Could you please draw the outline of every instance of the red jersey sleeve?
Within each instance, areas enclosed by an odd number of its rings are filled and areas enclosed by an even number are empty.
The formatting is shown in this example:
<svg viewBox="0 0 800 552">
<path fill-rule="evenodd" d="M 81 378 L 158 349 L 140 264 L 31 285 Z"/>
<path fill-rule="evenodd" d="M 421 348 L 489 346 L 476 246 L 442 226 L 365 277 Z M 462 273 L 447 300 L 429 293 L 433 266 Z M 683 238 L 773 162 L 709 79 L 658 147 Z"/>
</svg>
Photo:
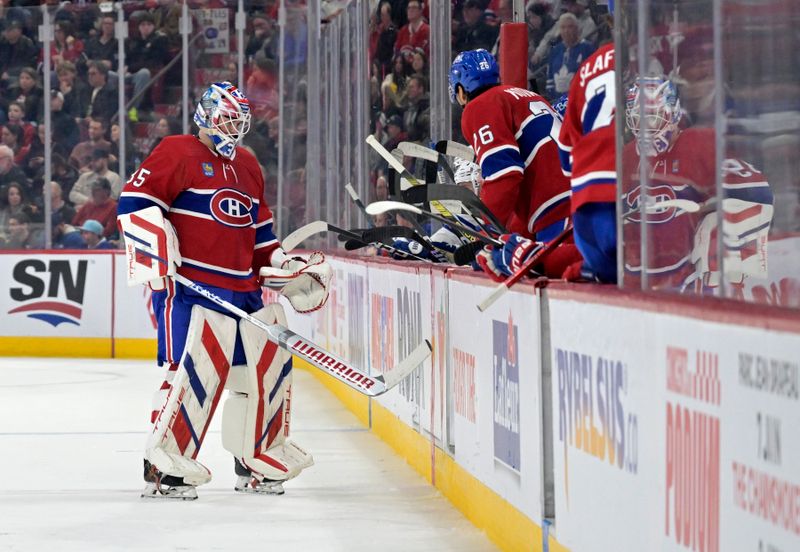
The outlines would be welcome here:
<svg viewBox="0 0 800 552">
<path fill-rule="evenodd" d="M 185 137 L 178 136 L 174 137 L 166 137 L 142 163 L 126 183 L 120 196 L 119 205 L 119 213 L 124 214 L 139 210 L 154 205 L 158 205 L 166 212 L 178 194 L 188 186 L 183 159 L 179 145 L 180 139 Z"/>
</svg>

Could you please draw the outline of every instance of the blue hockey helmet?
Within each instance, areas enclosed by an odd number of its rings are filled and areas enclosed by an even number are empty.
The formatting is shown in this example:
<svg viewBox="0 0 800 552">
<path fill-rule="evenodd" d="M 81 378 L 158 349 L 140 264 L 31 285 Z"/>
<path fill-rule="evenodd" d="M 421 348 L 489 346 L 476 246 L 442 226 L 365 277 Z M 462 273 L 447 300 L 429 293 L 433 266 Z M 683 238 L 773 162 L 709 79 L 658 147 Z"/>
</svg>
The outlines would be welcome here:
<svg viewBox="0 0 800 552">
<path fill-rule="evenodd" d="M 248 131 L 250 126 L 250 107 L 249 102 L 242 92 L 229 82 L 218 82 L 210 85 L 201 98 L 194 115 L 194 122 L 201 128 L 207 130 L 217 152 L 226 158 L 234 159 L 236 151 L 236 146 Z"/>
<path fill-rule="evenodd" d="M 457 103 L 456 95 L 459 84 L 465 92 L 470 93 L 487 86 L 500 83 L 500 77 L 499 68 L 494 57 L 486 49 L 479 49 L 465 51 L 458 54 L 452 63 L 449 75 L 449 90 L 451 102 Z"/>
</svg>

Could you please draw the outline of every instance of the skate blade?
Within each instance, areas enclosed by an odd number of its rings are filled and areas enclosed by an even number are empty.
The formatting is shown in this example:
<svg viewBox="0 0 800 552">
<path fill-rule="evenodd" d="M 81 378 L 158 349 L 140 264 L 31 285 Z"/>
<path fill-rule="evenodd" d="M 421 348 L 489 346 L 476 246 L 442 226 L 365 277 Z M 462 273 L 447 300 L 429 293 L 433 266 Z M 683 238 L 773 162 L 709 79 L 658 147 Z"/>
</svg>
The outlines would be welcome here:
<svg viewBox="0 0 800 552">
<path fill-rule="evenodd" d="M 236 492 L 267 495 L 282 495 L 286 493 L 281 482 L 277 481 L 271 482 L 259 482 L 252 478 L 244 477 L 240 477 L 234 488 Z"/>
<path fill-rule="evenodd" d="M 141 498 L 167 500 L 182 500 L 186 501 L 191 500 L 196 500 L 198 497 L 195 487 L 190 486 L 178 487 L 170 487 L 160 490 L 153 484 L 148 484 L 140 496 Z"/>
</svg>

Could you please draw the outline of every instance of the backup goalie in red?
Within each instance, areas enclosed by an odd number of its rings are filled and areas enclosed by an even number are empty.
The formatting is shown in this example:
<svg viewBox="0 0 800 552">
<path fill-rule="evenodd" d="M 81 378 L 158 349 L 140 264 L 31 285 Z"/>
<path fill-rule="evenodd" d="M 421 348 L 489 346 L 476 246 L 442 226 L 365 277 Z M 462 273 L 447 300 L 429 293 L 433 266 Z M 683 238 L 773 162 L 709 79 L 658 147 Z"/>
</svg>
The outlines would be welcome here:
<svg viewBox="0 0 800 552">
<path fill-rule="evenodd" d="M 623 151 L 623 184 L 625 285 L 637 287 L 646 266 L 649 287 L 697 293 L 714 293 L 721 281 L 717 256 L 716 170 L 715 130 L 711 128 L 686 127 L 676 86 L 671 79 L 661 76 L 638 78 L 626 94 L 626 126 L 635 139 L 626 145 Z M 762 278 L 767 277 L 767 242 L 773 211 L 773 196 L 765 176 L 749 162 L 729 155 L 722 162 L 724 266 L 726 280 L 733 286 L 741 286 L 747 277 Z M 641 261 L 641 229 L 640 204 L 642 197 L 639 173 L 645 160 L 648 173 L 647 204 L 648 258 L 646 264 Z"/>
<path fill-rule="evenodd" d="M 238 145 L 250 127 L 249 101 L 235 86 L 226 82 L 211 84 L 202 97 L 194 115 L 199 134 L 166 137 L 127 182 L 120 197 L 118 221 L 126 242 L 129 285 L 145 283 L 153 289 L 153 303 L 158 322 L 158 361 L 168 372 L 154 399 L 151 432 L 144 454 L 145 497 L 197 499 L 196 487 L 211 480 L 211 472 L 196 459 L 224 388 L 230 390 L 222 412 L 222 446 L 234 455 L 235 491 L 282 495 L 284 483 L 314 463 L 310 454 L 288 439 L 291 384 L 291 355 L 267 340 L 265 333 L 250 323 L 235 318 L 203 296 L 169 278 L 176 273 L 193 280 L 264 323 L 287 325 L 281 305 L 263 305 L 259 278 L 284 283 L 281 292 L 299 313 L 320 309 L 327 299 L 331 269 L 320 252 L 305 259 L 286 255 L 273 231 L 273 217 L 263 199 L 264 183 L 256 158 Z"/>
</svg>

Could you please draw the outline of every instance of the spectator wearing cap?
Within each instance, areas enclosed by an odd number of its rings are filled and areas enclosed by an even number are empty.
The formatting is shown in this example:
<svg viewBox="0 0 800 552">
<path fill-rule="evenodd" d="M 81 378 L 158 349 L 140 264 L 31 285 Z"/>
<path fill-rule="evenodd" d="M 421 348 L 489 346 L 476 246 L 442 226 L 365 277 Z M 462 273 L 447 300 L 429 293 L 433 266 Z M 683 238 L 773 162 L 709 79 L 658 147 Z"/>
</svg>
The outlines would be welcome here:
<svg viewBox="0 0 800 552">
<path fill-rule="evenodd" d="M 68 154 L 77 145 L 80 139 L 80 130 L 73 116 L 64 109 L 65 99 L 62 92 L 55 89 L 51 91 L 51 124 L 52 128 L 51 143 L 58 143 Z"/>
<path fill-rule="evenodd" d="M 109 153 L 107 149 L 99 148 L 93 151 L 91 160 L 89 166 L 91 171 L 82 173 L 70 191 L 69 198 L 74 205 L 79 208 L 85 204 L 90 198 L 94 184 L 102 178 L 109 182 L 111 191 L 111 196 L 114 200 L 118 198 L 121 190 L 122 184 L 120 176 L 115 172 L 111 171 L 108 166 L 109 160 Z"/>
<path fill-rule="evenodd" d="M 19 250 L 42 249 L 44 248 L 45 243 L 41 229 L 32 230 L 31 225 L 31 219 L 23 212 L 19 212 L 9 217 L 5 229 L 6 236 L 2 248 L 8 250 Z"/>
<path fill-rule="evenodd" d="M 403 119 L 400 115 L 396 114 L 389 117 L 386 123 L 386 133 L 387 137 L 384 146 L 390 151 L 397 147 L 399 143 L 407 139 L 407 135 L 404 129 Z"/>
<path fill-rule="evenodd" d="M 25 67 L 20 70 L 17 85 L 9 89 L 5 94 L 5 98 L 8 103 L 16 102 L 23 106 L 24 112 L 23 120 L 30 121 L 37 121 L 43 93 L 41 88 L 37 85 L 38 77 L 36 70 L 31 67 Z"/>
<path fill-rule="evenodd" d="M 594 46 L 587 41 L 580 39 L 577 18 L 572 13 L 566 12 L 559 19 L 559 30 L 562 41 L 552 48 L 549 60 L 547 85 L 545 96 L 552 100 L 563 94 L 568 93 L 571 80 L 581 65 L 595 50 Z"/>
<path fill-rule="evenodd" d="M 406 7 L 406 14 L 409 22 L 401 28 L 397 35 L 394 50 L 395 54 L 399 53 L 406 47 L 412 51 L 417 47 L 422 48 L 428 56 L 429 54 L 429 40 L 430 30 L 428 25 L 423 18 L 423 3 L 419 0 L 409 0 Z"/>
<path fill-rule="evenodd" d="M 77 79 L 77 71 L 75 65 L 70 62 L 62 62 L 57 66 L 56 71 L 57 77 L 59 82 L 58 89 L 62 94 L 64 98 L 63 110 L 75 119 L 77 122 L 83 119 L 88 111 L 89 99 L 89 90 L 86 84 L 82 81 Z"/>
<path fill-rule="evenodd" d="M 89 219 L 93 219 L 100 222 L 104 230 L 103 235 L 108 237 L 114 234 L 116 230 L 116 220 L 117 202 L 111 196 L 111 186 L 108 180 L 104 178 L 100 178 L 93 184 L 92 189 L 91 197 L 77 212 L 72 221 L 72 225 L 80 226 Z"/>
<path fill-rule="evenodd" d="M 70 219 L 66 219 L 62 214 L 54 214 L 52 221 L 52 227 L 53 235 L 52 244 L 55 249 L 86 249 L 87 245 L 85 241 L 81 235 L 81 231 L 69 223 Z"/>
<path fill-rule="evenodd" d="M 92 158 L 93 152 L 98 149 L 104 149 L 110 152 L 111 144 L 105 139 L 106 125 L 105 120 L 98 118 L 92 118 L 89 123 L 88 128 L 88 140 L 78 143 L 73 149 L 70 155 L 69 160 L 72 165 L 81 172 L 86 172 L 90 170 L 89 164 Z"/>
<path fill-rule="evenodd" d="M 14 19 L 7 21 L 7 23 L 1 39 L 0 37 L 0 76 L 5 80 L 12 76 L 17 76 L 23 67 L 33 67 L 36 63 L 38 53 L 38 49 L 32 40 L 23 34 L 23 25 L 21 21 Z"/>
<path fill-rule="evenodd" d="M 90 61 L 87 66 L 87 79 L 91 88 L 89 95 L 87 110 L 85 114 L 88 117 L 109 120 L 116 114 L 118 107 L 118 93 L 108 81 L 108 77 L 109 69 L 100 61 Z"/>
<path fill-rule="evenodd" d="M 499 34 L 499 26 L 491 26 L 486 23 L 484 16 L 484 10 L 479 0 L 467 0 L 464 5 L 463 10 L 463 22 L 459 27 L 454 38 L 453 49 L 454 53 L 482 48 L 487 50 L 491 50 Z"/>
<path fill-rule="evenodd" d="M 92 219 L 87 219 L 79 229 L 82 238 L 85 242 L 88 249 L 100 250 L 115 249 L 114 245 L 104 237 L 104 227 L 99 221 Z"/>
</svg>

